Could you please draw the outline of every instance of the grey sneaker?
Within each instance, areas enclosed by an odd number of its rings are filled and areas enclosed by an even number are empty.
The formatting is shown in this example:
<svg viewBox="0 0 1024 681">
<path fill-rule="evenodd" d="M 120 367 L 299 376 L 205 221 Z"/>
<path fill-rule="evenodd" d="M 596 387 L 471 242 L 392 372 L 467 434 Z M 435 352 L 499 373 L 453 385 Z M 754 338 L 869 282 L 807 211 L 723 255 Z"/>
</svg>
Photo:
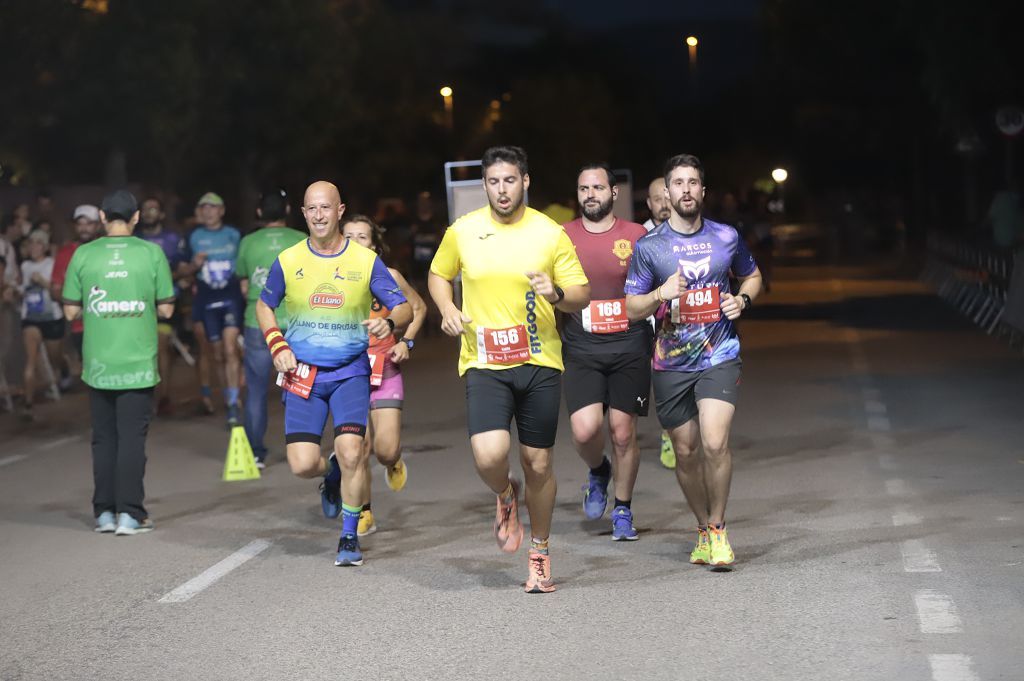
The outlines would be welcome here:
<svg viewBox="0 0 1024 681">
<path fill-rule="evenodd" d="M 103 511 L 96 519 L 96 525 L 94 529 L 95 532 L 104 533 L 110 533 L 115 532 L 117 526 L 114 513 L 109 511 Z"/>
<path fill-rule="evenodd" d="M 134 535 L 151 531 L 154 526 L 152 521 L 148 518 L 141 521 L 136 520 L 129 513 L 120 513 L 118 516 L 118 523 L 115 531 L 115 535 L 120 536 L 127 536 Z"/>
</svg>

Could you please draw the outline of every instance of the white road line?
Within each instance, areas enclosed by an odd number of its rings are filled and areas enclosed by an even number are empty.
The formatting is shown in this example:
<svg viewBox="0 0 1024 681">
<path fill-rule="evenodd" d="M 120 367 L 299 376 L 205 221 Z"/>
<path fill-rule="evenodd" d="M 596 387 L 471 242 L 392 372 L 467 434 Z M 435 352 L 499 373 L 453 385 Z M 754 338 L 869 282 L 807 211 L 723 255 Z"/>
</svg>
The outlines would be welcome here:
<svg viewBox="0 0 1024 681">
<path fill-rule="evenodd" d="M 905 482 L 901 479 L 890 479 L 885 481 L 886 492 L 892 496 L 903 496 L 907 494 L 907 490 Z"/>
<path fill-rule="evenodd" d="M 904 571 L 911 573 L 929 573 L 942 571 L 934 552 L 926 547 L 922 541 L 917 539 L 912 539 L 901 542 L 900 549 L 903 557 Z"/>
<path fill-rule="evenodd" d="M 264 551 L 271 546 L 270 542 L 263 540 L 254 540 L 245 546 L 200 574 L 160 598 L 157 602 L 164 603 L 177 603 L 187 601 L 210 586 L 233 570 L 239 567 Z"/>
<path fill-rule="evenodd" d="M 78 440 L 80 436 L 78 435 L 70 435 L 39 445 L 36 449 L 45 450 L 49 450 L 74 441 Z"/>
<path fill-rule="evenodd" d="M 932 654 L 928 657 L 933 681 L 978 681 L 979 678 L 972 669 L 973 664 L 970 656 L 962 654 Z"/>
<path fill-rule="evenodd" d="M 873 387 L 867 386 L 862 388 L 862 395 L 866 402 L 869 401 L 881 401 L 881 392 L 877 389 Z"/>
<path fill-rule="evenodd" d="M 891 471 L 897 468 L 896 461 L 894 456 L 890 454 L 882 454 L 878 456 L 879 466 L 884 470 Z"/>
<path fill-rule="evenodd" d="M 877 449 L 884 450 L 893 449 L 895 446 L 895 440 L 889 433 L 879 432 L 871 432 L 869 436 L 872 441 L 873 446 Z"/>
<path fill-rule="evenodd" d="M 885 416 L 869 416 L 867 422 L 869 430 L 879 432 L 888 432 L 891 428 L 890 420 Z"/>
<path fill-rule="evenodd" d="M 925 634 L 942 634 L 963 633 L 963 627 L 955 605 L 949 596 L 930 590 L 925 590 L 915 593 L 914 598 L 921 632 Z"/>
<path fill-rule="evenodd" d="M 894 526 L 899 527 L 921 524 L 923 520 L 921 516 L 902 509 L 893 514 L 892 521 Z"/>
<path fill-rule="evenodd" d="M 887 408 L 884 403 L 876 399 L 865 399 L 865 410 L 868 414 L 877 415 L 885 415 L 887 412 Z"/>
<path fill-rule="evenodd" d="M 17 454 L 0 459 L 0 467 L 15 463 L 28 458 L 28 456 L 23 454 Z"/>
</svg>

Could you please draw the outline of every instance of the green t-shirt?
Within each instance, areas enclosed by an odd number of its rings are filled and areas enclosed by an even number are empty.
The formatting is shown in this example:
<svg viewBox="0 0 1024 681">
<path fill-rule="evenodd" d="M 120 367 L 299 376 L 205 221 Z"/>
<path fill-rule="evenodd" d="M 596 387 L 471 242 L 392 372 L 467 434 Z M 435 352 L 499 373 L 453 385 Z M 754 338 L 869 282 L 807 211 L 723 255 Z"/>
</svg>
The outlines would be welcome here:
<svg viewBox="0 0 1024 681">
<path fill-rule="evenodd" d="M 168 261 L 160 246 L 132 236 L 102 237 L 79 247 L 70 261 L 63 290 L 65 302 L 82 306 L 84 328 L 82 380 L 92 388 L 115 390 L 147 388 L 159 383 L 157 359 L 157 303 L 173 302 L 174 294 Z"/>
<path fill-rule="evenodd" d="M 255 311 L 257 302 L 266 282 L 272 264 L 283 250 L 305 239 L 307 234 L 285 227 L 264 227 L 246 236 L 241 241 L 235 270 L 237 277 L 248 279 L 248 289 L 244 322 L 246 327 L 258 328 Z M 283 305 L 278 311 L 278 326 L 283 329 Z"/>
</svg>

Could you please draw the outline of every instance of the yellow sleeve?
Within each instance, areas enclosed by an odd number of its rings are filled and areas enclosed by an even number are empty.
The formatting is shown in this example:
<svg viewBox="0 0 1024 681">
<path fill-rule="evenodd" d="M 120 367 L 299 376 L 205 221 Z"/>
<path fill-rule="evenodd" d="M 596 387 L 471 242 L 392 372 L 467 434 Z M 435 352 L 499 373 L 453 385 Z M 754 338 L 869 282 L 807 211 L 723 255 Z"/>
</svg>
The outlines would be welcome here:
<svg viewBox="0 0 1024 681">
<path fill-rule="evenodd" d="M 563 288 L 567 286 L 584 285 L 589 284 L 571 239 L 564 230 L 560 230 L 556 240 L 553 262 L 553 280 L 556 285 Z"/>
<path fill-rule="evenodd" d="M 431 263 L 430 272 L 450 281 L 454 280 L 461 270 L 461 262 L 458 249 L 456 230 L 453 225 L 447 229 Z"/>
</svg>

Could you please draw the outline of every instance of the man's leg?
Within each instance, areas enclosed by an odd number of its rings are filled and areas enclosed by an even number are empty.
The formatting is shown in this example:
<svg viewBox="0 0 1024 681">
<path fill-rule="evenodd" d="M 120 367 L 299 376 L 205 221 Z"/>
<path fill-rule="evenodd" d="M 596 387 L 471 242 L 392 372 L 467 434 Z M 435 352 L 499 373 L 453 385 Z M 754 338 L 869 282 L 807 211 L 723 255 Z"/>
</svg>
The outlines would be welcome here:
<svg viewBox="0 0 1024 681">
<path fill-rule="evenodd" d="M 604 449 L 605 440 L 604 425 L 604 410 L 601 402 L 582 407 L 571 413 L 570 420 L 573 442 L 577 452 L 588 468 L 593 469 L 599 468 L 605 462 Z"/>
<path fill-rule="evenodd" d="M 93 503 L 94 517 L 98 517 L 104 513 L 116 513 L 116 492 L 117 488 L 116 475 L 118 438 L 114 391 L 89 388 L 89 397 L 92 433 L 91 437 L 94 485 Z"/>
<path fill-rule="evenodd" d="M 704 454 L 702 464 L 703 475 L 707 492 L 709 514 L 708 522 L 713 525 L 724 525 L 725 512 L 731 484 L 732 470 L 731 450 L 728 445 L 728 441 L 735 408 L 731 403 L 714 399 L 700 399 L 698 403 L 701 440 Z"/>
<path fill-rule="evenodd" d="M 510 433 L 506 430 L 493 430 L 473 435 L 470 439 L 471 449 L 473 454 L 475 466 L 479 476 L 494 493 L 500 495 L 507 491 L 510 483 L 510 471 L 508 458 L 511 441 Z"/>
<path fill-rule="evenodd" d="M 223 365 L 224 369 L 224 396 L 227 409 L 227 421 L 230 426 L 238 425 L 240 418 L 238 405 L 240 388 L 239 387 L 240 380 L 241 360 L 238 342 L 239 336 L 239 327 L 226 325 L 222 332 L 223 336 L 221 346 L 222 355 L 224 359 Z"/>
<path fill-rule="evenodd" d="M 264 440 L 267 426 L 267 397 L 272 371 L 272 358 L 259 328 L 247 327 L 244 331 L 245 350 L 244 359 L 247 393 L 245 404 L 245 431 L 258 463 L 262 463 L 266 460 L 267 451 Z"/>
<path fill-rule="evenodd" d="M 640 459 L 636 433 L 637 421 L 637 415 L 628 413 L 610 407 L 608 416 L 609 422 L 609 429 L 614 455 L 613 461 L 614 477 L 614 486 L 616 505 L 621 501 L 630 502 L 637 477 Z"/>
<path fill-rule="evenodd" d="M 329 398 L 330 410 L 333 418 L 335 437 L 335 455 L 341 471 L 342 528 L 335 565 L 362 565 L 363 558 L 358 539 L 358 524 L 364 501 L 363 494 L 367 481 L 366 465 L 368 453 L 364 446 L 364 439 L 366 434 L 370 392 L 369 377 L 364 375 L 351 377 L 335 383 Z"/>
<path fill-rule="evenodd" d="M 145 444 L 153 408 L 153 389 L 147 389 L 118 391 L 115 399 L 117 422 L 117 513 L 126 513 L 139 522 L 147 518 L 148 514 L 144 506 L 144 478 L 146 462 Z"/>
<path fill-rule="evenodd" d="M 550 535 L 552 517 L 557 488 L 552 465 L 552 450 L 548 448 L 537 448 L 521 444 L 520 453 L 525 479 L 525 498 L 531 525 L 531 533 L 534 538 L 546 541 Z"/>
<path fill-rule="evenodd" d="M 676 476 L 687 502 L 697 521 L 698 527 L 706 527 L 708 523 L 709 503 L 702 459 L 699 451 L 700 439 L 700 431 L 697 418 L 693 418 L 681 425 L 669 430 L 676 456 Z"/>
</svg>

